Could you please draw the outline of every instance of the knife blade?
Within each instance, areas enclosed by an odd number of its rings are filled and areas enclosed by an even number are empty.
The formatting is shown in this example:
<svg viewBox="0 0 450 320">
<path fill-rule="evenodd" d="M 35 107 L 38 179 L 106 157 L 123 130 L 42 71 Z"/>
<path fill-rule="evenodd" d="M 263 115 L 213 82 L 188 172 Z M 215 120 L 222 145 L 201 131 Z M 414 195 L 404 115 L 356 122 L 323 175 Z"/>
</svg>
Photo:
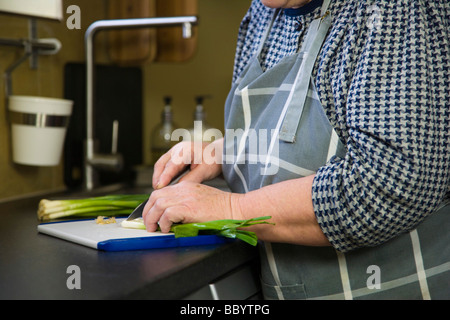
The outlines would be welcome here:
<svg viewBox="0 0 450 320">
<path fill-rule="evenodd" d="M 149 200 L 145 200 L 145 201 L 138 205 L 134 210 L 128 217 L 126 220 L 129 221 L 142 217 L 143 210 L 145 206 L 148 201 Z"/>
<path fill-rule="evenodd" d="M 143 210 L 148 200 L 145 200 L 145 201 L 138 205 L 134 210 L 128 217 L 126 220 L 129 221 L 142 217 Z M 190 171 L 188 166 L 186 169 L 182 171 L 176 176 L 174 178 L 170 183 L 169 186 L 178 183 L 180 179 Z"/>
</svg>

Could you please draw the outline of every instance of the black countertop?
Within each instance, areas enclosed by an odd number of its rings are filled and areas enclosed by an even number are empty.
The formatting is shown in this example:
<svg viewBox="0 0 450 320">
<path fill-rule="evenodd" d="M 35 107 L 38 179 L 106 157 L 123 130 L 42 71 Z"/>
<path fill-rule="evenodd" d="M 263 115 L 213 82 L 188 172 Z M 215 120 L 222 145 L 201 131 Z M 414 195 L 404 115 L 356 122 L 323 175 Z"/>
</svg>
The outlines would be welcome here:
<svg viewBox="0 0 450 320">
<path fill-rule="evenodd" d="M 0 203 L 0 299 L 181 299 L 231 271 L 255 260 L 257 253 L 256 248 L 237 240 L 227 244 L 162 249 L 110 252 L 100 251 L 46 235 L 37 232 L 38 221 L 36 214 L 38 203 L 42 197 L 32 197 Z M 72 265 L 79 266 L 81 289 L 68 289 L 67 282 L 72 273 L 67 268 Z"/>
</svg>

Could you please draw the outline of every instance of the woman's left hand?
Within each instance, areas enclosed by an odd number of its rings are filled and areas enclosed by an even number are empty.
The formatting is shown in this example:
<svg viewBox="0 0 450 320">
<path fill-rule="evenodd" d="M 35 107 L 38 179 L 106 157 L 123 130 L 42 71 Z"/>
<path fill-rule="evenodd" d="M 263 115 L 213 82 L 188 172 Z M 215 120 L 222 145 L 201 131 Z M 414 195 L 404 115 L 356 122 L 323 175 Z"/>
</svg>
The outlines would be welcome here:
<svg viewBox="0 0 450 320">
<path fill-rule="evenodd" d="M 147 231 L 152 232 L 156 231 L 158 224 L 162 232 L 169 232 L 173 223 L 188 223 L 227 219 L 233 219 L 233 210 L 238 210 L 237 198 L 241 195 L 223 191 L 206 185 L 188 181 L 180 181 L 179 183 L 165 187 L 161 189 L 153 191 L 143 211 L 143 218 Z"/>
</svg>

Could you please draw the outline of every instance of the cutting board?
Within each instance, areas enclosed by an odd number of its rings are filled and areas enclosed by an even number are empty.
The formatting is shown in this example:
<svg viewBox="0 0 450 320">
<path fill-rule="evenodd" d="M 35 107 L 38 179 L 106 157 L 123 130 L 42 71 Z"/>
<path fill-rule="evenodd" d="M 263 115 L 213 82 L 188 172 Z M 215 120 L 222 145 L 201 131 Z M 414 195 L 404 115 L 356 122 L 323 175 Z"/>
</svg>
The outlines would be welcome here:
<svg viewBox="0 0 450 320">
<path fill-rule="evenodd" d="M 196 50 L 198 39 L 197 25 L 193 27 L 193 34 L 191 38 L 185 40 L 182 36 L 182 26 L 178 27 L 168 27 L 148 28 L 128 29 L 108 31 L 109 54 L 112 61 L 121 66 L 139 66 L 152 61 L 159 62 L 183 62 L 192 58 Z M 108 5 L 108 19 L 119 19 L 157 17 L 188 16 L 196 16 L 198 13 L 198 0 L 109 0 Z"/>
<path fill-rule="evenodd" d="M 157 29 L 157 53 L 155 58 L 155 62 L 185 62 L 194 56 L 197 47 L 198 37 L 198 27 L 193 25 L 193 33 L 191 38 L 186 39 L 182 37 L 182 27 L 161 27 Z M 158 17 L 173 16 L 198 16 L 198 5 L 197 0 L 156 0 L 156 12 Z"/>
<path fill-rule="evenodd" d="M 157 30 L 154 28 L 139 28 L 137 29 L 127 29 L 108 31 L 109 41 L 109 52 L 111 60 L 121 66 L 137 66 L 153 61 L 156 56 L 157 42 Z M 108 19 L 150 18 L 156 15 L 155 0 L 108 0 Z"/>
<path fill-rule="evenodd" d="M 40 224 L 37 228 L 38 232 L 89 247 L 94 249 L 106 251 L 121 251 L 151 249 L 193 246 L 226 243 L 229 239 L 213 235 L 202 235 L 194 237 L 188 237 L 176 238 L 172 233 L 166 234 L 159 232 L 148 232 L 145 230 L 123 228 L 120 224 L 125 218 L 116 219 L 116 223 L 108 224 L 97 224 L 94 219 L 45 223 Z"/>
</svg>

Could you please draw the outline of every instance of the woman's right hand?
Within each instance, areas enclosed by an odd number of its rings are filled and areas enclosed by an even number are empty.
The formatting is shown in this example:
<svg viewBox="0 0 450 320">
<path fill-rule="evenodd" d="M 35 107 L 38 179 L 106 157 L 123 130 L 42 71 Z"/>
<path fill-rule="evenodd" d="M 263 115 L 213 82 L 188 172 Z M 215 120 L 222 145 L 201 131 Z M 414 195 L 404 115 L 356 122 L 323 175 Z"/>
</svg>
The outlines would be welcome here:
<svg viewBox="0 0 450 320">
<path fill-rule="evenodd" d="M 223 139 L 219 139 L 209 143 L 200 143 L 187 141 L 183 141 L 177 144 L 166 153 L 155 163 L 152 184 L 154 189 L 159 189 L 166 186 L 179 174 L 189 166 L 191 170 L 181 178 L 180 181 L 188 181 L 200 183 L 204 181 L 213 179 L 221 174 L 222 170 L 222 161 Z"/>
</svg>

